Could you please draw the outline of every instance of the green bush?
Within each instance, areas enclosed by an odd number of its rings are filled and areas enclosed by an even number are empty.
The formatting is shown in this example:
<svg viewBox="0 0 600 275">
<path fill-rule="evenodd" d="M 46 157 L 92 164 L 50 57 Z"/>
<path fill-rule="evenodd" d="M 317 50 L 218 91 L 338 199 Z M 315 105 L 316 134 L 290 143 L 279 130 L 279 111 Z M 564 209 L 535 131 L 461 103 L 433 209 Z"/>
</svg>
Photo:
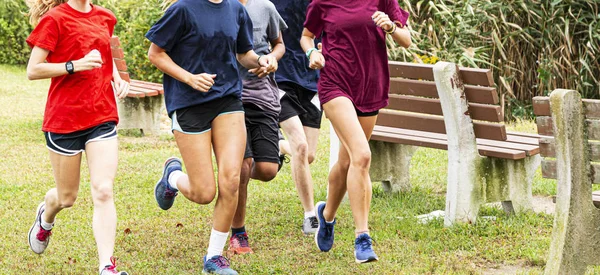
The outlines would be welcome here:
<svg viewBox="0 0 600 275">
<path fill-rule="evenodd" d="M 28 18 L 23 14 L 27 11 L 27 7 L 24 1 L 10 1 L 2 0 L 0 4 L 0 63 L 5 64 L 23 64 L 27 62 L 30 50 L 25 41 L 32 29 L 28 22 Z"/>
</svg>

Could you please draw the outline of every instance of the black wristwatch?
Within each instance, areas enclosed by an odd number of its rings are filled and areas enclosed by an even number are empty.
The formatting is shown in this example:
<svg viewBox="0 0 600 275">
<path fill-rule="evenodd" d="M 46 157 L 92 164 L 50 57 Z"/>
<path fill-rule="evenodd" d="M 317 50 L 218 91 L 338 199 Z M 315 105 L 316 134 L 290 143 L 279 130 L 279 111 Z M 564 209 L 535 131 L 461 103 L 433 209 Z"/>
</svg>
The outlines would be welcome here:
<svg viewBox="0 0 600 275">
<path fill-rule="evenodd" d="M 72 61 L 68 61 L 67 63 L 66 61 L 65 68 L 66 66 L 66 70 L 69 74 L 73 74 L 75 73 L 74 68 Z"/>
</svg>

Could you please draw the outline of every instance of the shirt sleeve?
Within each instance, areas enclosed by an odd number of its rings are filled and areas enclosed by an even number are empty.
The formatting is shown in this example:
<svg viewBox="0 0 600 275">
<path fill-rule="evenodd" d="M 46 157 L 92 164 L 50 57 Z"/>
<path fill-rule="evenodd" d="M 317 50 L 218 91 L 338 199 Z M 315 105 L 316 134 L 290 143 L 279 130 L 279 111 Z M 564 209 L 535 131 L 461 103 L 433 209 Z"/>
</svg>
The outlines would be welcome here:
<svg viewBox="0 0 600 275">
<path fill-rule="evenodd" d="M 275 40 L 276 39 L 280 36 L 280 32 L 281 32 L 287 29 L 288 27 L 286 23 L 277 11 L 275 7 L 272 3 L 268 3 L 270 4 L 269 8 L 269 12 L 270 16 L 269 19 L 269 23 L 267 27 L 267 34 L 269 41 Z"/>
<path fill-rule="evenodd" d="M 245 53 L 253 49 L 253 25 L 251 20 L 245 8 L 240 9 L 239 30 L 236 42 L 236 52 L 239 54 Z"/>
<path fill-rule="evenodd" d="M 409 13 L 399 7 L 398 1 L 394 0 L 387 0 L 385 13 L 389 16 L 391 20 L 397 24 L 400 23 L 399 27 L 403 27 L 405 26 L 407 22 L 409 17 Z"/>
<path fill-rule="evenodd" d="M 27 44 L 32 48 L 36 46 L 47 50 L 54 53 L 57 43 L 58 43 L 59 31 L 58 25 L 54 18 L 47 16 L 43 16 L 38 24 L 26 40 Z"/>
<path fill-rule="evenodd" d="M 321 37 L 324 27 L 323 13 L 319 4 L 319 1 L 313 0 L 308 6 L 307 10 L 306 19 L 304 23 L 304 27 L 314 34 L 317 39 Z"/>
<path fill-rule="evenodd" d="M 146 34 L 146 38 L 159 47 L 168 52 L 178 43 L 183 35 L 187 31 L 186 23 L 188 19 L 185 10 L 176 3 L 169 8 L 165 13 L 150 29 Z"/>
<path fill-rule="evenodd" d="M 115 15 L 111 11 L 110 15 L 111 15 L 109 23 L 109 30 L 108 30 L 111 37 L 113 36 L 115 27 L 117 23 L 117 19 Z"/>
</svg>

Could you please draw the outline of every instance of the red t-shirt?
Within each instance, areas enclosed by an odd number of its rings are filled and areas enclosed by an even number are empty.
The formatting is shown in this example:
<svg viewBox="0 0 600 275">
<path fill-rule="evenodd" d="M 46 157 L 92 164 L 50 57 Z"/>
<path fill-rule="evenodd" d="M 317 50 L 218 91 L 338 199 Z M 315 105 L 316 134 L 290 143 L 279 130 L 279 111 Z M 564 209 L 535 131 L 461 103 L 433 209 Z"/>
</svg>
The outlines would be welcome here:
<svg viewBox="0 0 600 275">
<path fill-rule="evenodd" d="M 326 61 L 325 66 L 321 71 L 318 87 L 319 100 L 322 105 L 337 97 L 343 96 L 349 98 L 360 112 L 372 112 L 387 106 L 388 102 L 389 76 L 388 61 L 385 32 L 373 22 L 371 16 L 377 11 L 381 11 L 387 14 L 391 20 L 405 25 L 410 14 L 400 8 L 397 0 L 341 0 L 335 1 L 313 0 L 308 8 L 304 26 L 318 38 L 322 37 L 323 53 Z"/>
<path fill-rule="evenodd" d="M 115 97 L 111 84 L 113 69 L 113 62 L 110 41 L 117 19 L 111 11 L 98 6 L 92 5 L 92 10 L 87 13 L 83 13 L 64 3 L 48 11 L 26 40 L 30 47 L 36 46 L 50 51 L 46 60 L 50 63 L 61 63 L 80 59 L 96 48 L 100 52 L 103 62 L 103 67 L 92 70 L 83 71 L 52 78 L 47 100 L 42 130 L 48 132 L 65 134 L 90 128 L 106 122 L 119 122 Z"/>
</svg>

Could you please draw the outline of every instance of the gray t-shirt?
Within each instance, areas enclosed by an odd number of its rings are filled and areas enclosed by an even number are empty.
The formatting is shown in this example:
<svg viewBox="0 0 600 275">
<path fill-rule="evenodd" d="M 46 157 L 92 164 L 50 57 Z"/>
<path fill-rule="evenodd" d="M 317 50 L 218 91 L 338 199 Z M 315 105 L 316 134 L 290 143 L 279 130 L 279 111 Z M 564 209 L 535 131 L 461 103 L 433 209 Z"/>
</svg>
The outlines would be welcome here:
<svg viewBox="0 0 600 275">
<path fill-rule="evenodd" d="M 271 52 L 270 46 L 270 41 L 278 38 L 283 30 L 287 29 L 287 25 L 277 11 L 273 3 L 267 0 L 248 0 L 245 7 L 252 21 L 253 27 L 253 37 L 254 51 L 259 55 L 265 55 Z M 250 103 L 255 105 L 265 111 L 279 113 L 280 107 L 279 100 L 279 96 L 275 82 L 271 81 L 260 81 L 256 75 L 249 73 L 247 69 L 240 65 L 240 75 L 244 81 L 244 89 L 242 93 L 242 99 L 244 103 Z M 267 87 L 261 88 L 262 85 L 275 85 L 275 87 Z"/>
</svg>

